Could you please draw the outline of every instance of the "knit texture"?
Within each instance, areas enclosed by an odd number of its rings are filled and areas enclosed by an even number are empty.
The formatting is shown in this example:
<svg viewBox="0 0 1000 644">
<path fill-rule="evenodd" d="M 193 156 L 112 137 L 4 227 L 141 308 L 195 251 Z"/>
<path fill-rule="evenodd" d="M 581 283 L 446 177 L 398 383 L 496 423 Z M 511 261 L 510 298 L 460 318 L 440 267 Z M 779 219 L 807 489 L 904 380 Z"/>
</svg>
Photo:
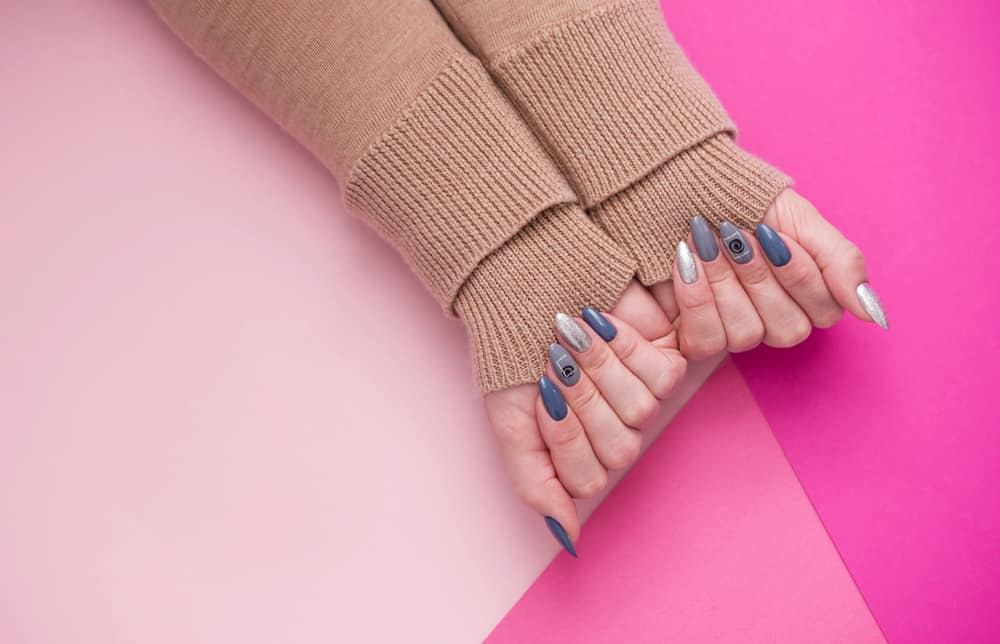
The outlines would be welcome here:
<svg viewBox="0 0 1000 644">
<path fill-rule="evenodd" d="M 606 4 L 584 14 L 541 28 L 529 41 L 497 53 L 488 60 L 488 68 L 550 150 L 585 205 L 592 206 L 629 186 L 680 152 L 716 134 L 736 129 L 706 83 L 696 72 L 665 26 L 658 4 L 651 0 L 631 0 Z"/>
<path fill-rule="evenodd" d="M 633 259 L 593 224 L 579 206 L 568 204 L 552 208 L 536 218 L 499 249 L 486 258 L 464 284 L 454 306 L 469 329 L 479 385 L 483 393 L 535 380 L 545 371 L 548 344 L 554 340 L 553 317 L 559 311 L 576 314 L 587 304 L 607 311 L 615 304 L 635 273 Z"/>
<path fill-rule="evenodd" d="M 688 238 L 692 216 L 700 214 L 716 227 L 724 219 L 751 230 L 761 219 L 780 192 L 792 183 L 787 176 L 739 148 L 728 134 L 720 134 L 679 154 L 638 182 L 611 197 L 589 211 L 593 218 L 616 240 L 630 250 L 638 263 L 638 277 L 642 283 L 648 285 L 671 278 L 677 241 Z"/>
<path fill-rule="evenodd" d="M 575 201 L 575 196 L 540 145 L 496 89 L 487 73 L 473 57 L 464 57 L 446 66 L 388 130 L 375 141 L 350 172 L 345 185 L 345 202 L 360 213 L 371 226 L 396 247 L 449 313 L 460 287 L 479 263 L 541 212 L 556 204 Z"/>
</svg>

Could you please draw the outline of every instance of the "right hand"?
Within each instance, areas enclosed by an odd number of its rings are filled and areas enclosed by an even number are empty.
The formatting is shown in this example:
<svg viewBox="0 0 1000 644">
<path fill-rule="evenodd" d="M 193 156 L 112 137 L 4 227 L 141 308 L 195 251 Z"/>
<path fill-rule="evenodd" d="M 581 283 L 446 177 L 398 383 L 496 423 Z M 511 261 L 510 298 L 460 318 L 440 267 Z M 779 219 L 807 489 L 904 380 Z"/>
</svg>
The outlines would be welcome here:
<svg viewBox="0 0 1000 644">
<path fill-rule="evenodd" d="M 485 401 L 488 417 L 502 449 L 506 468 L 520 498 L 538 513 L 556 520 L 575 544 L 580 532 L 580 522 L 573 499 L 594 496 L 607 485 L 607 470 L 627 468 L 638 456 L 643 442 L 638 428 L 659 410 L 659 401 L 667 397 L 686 372 L 686 362 L 678 349 L 677 335 L 659 304 L 646 289 L 633 280 L 607 318 L 618 333 L 607 343 L 585 323 L 577 319 L 577 323 L 590 339 L 589 347 L 579 352 L 572 343 L 561 337 L 560 342 L 578 366 L 579 380 L 570 385 L 563 384 L 550 363 L 546 375 L 567 405 L 563 417 L 557 421 L 542 402 L 538 385 L 526 384 L 486 394 Z"/>
</svg>

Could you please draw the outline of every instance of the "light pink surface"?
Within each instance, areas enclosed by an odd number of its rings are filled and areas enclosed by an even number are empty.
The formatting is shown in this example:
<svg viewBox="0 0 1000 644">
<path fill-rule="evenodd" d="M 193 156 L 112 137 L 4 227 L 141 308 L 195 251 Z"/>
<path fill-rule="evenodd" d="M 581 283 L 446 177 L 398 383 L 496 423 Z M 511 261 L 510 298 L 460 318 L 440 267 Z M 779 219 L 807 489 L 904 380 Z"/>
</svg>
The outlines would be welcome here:
<svg viewBox="0 0 1000 644">
<path fill-rule="evenodd" d="M 849 320 L 791 353 L 763 351 L 739 357 L 738 363 L 794 468 L 890 642 L 996 642 L 1000 636 L 1000 407 L 997 396 L 1000 337 L 1000 159 L 996 150 L 1000 132 L 1000 4 L 992 0 L 871 3 L 865 0 L 736 2 L 666 2 L 668 21 L 740 124 L 747 145 L 797 178 L 799 188 L 868 253 L 872 282 L 884 298 L 893 329 L 888 333 Z"/>
<path fill-rule="evenodd" d="M 578 546 L 579 560 L 560 555 L 491 634 L 489 642 L 680 642 L 718 642 L 861 643 L 885 641 L 817 518 L 743 380 L 728 360 L 697 394 L 589 520 Z"/>
<path fill-rule="evenodd" d="M 194 59 L 139 2 L 66 2 L 49 1 L 0 4 L 0 177 L 0 574 L 0 643 L 345 642 L 378 641 L 470 642 L 482 639 L 559 551 L 540 518 L 516 501 L 483 418 L 459 324 L 445 319 L 390 249 L 340 208 L 337 188 L 320 166 Z M 692 366 L 690 377 L 658 423 L 660 428 L 715 365 Z"/>
</svg>

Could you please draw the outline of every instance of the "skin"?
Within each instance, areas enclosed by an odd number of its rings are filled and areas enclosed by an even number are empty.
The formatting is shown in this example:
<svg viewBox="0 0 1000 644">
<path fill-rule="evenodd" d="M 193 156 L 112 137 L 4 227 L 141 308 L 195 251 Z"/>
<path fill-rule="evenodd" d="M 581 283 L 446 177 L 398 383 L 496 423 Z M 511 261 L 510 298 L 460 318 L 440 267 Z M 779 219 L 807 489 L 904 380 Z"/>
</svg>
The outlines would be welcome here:
<svg viewBox="0 0 1000 644">
<path fill-rule="evenodd" d="M 489 393 L 484 399 L 489 421 L 499 441 L 507 471 L 521 500 L 540 514 L 551 516 L 560 522 L 574 543 L 579 539 L 580 523 L 573 499 L 594 496 L 607 485 L 608 470 L 626 468 L 637 459 L 642 443 L 638 428 L 658 411 L 659 401 L 665 399 L 684 376 L 687 359 L 702 359 L 726 350 L 733 352 L 750 350 L 762 343 L 776 347 L 791 347 L 807 339 L 813 327 L 824 328 L 835 324 L 846 310 L 863 321 L 872 322 L 854 293 L 857 285 L 868 280 L 863 254 L 802 197 L 790 188 L 779 195 L 762 220 L 778 232 L 791 252 L 792 260 L 783 267 L 771 267 L 751 230 L 742 232 L 754 249 L 754 260 L 740 266 L 730 260 L 725 250 L 710 264 L 698 261 L 698 280 L 686 285 L 674 268 L 674 279 L 646 288 L 633 281 L 608 316 L 619 332 L 609 344 L 578 320 L 591 337 L 591 348 L 582 354 L 563 343 L 581 367 L 581 380 L 571 388 L 560 383 L 549 364 L 548 377 L 560 388 L 571 411 L 558 423 L 548 416 L 533 383 Z"/>
</svg>

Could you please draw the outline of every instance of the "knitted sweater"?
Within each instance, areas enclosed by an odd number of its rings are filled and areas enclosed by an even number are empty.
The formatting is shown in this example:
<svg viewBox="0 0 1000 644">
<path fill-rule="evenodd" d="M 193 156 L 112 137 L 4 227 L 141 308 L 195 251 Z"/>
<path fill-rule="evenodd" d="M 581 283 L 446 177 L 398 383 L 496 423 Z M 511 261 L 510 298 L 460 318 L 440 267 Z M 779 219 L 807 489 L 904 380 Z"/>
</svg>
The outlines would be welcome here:
<svg viewBox="0 0 1000 644">
<path fill-rule="evenodd" d="M 664 25 L 657 3 L 651 0 L 442 0 L 425 0 L 149 0 L 168 25 L 216 71 L 313 152 L 342 184 L 345 202 L 377 232 L 395 246 L 447 312 L 465 321 L 476 359 L 478 382 L 484 392 L 532 381 L 543 372 L 555 312 L 575 312 L 586 305 L 609 309 L 634 275 L 647 284 L 670 278 L 675 243 L 685 236 L 693 214 L 754 224 L 789 180 L 733 143 L 734 126 L 706 84 L 696 73 Z"/>
</svg>

